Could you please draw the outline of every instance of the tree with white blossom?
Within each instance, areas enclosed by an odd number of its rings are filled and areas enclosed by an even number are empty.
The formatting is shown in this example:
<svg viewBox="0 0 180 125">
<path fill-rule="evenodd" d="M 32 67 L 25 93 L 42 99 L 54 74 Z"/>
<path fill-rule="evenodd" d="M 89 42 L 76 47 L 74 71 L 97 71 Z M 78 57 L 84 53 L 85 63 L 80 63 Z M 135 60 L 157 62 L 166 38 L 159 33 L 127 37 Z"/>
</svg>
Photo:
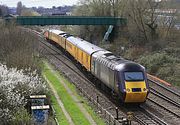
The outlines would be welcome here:
<svg viewBox="0 0 180 125">
<path fill-rule="evenodd" d="M 9 124 L 15 120 L 16 118 L 17 120 L 17 116 L 22 116 L 18 114 L 25 111 L 25 114 L 27 114 L 25 109 L 24 108 L 27 103 L 27 97 L 33 94 L 46 94 L 48 90 L 46 85 L 41 78 L 36 72 L 37 71 L 31 72 L 30 73 L 30 69 L 24 70 L 18 70 L 15 68 L 7 68 L 6 65 L 0 64 L 0 122 L 1 120 L 3 124 Z"/>
</svg>

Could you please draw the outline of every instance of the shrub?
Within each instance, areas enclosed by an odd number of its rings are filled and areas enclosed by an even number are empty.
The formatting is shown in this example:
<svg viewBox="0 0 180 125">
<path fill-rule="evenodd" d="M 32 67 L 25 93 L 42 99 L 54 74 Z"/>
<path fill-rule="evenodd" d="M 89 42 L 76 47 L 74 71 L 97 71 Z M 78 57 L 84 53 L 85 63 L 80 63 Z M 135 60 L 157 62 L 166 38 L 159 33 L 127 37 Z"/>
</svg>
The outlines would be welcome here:
<svg viewBox="0 0 180 125">
<path fill-rule="evenodd" d="M 135 46 L 126 50 L 123 56 L 127 58 L 127 59 L 134 60 L 138 59 L 142 54 L 146 53 L 146 48 L 139 46 Z"/>
<path fill-rule="evenodd" d="M 18 110 L 14 115 L 14 117 L 12 121 L 12 125 L 31 125 L 31 117 L 29 113 L 28 113 L 26 109 L 22 108 Z"/>
<path fill-rule="evenodd" d="M 136 60 L 147 68 L 148 72 L 153 73 L 155 74 L 158 70 L 160 67 L 166 66 L 167 63 L 171 63 L 169 64 L 179 62 L 179 59 L 172 57 L 163 52 L 161 53 L 157 53 L 150 55 L 152 54 L 148 55 L 143 55 L 140 59 Z"/>
<path fill-rule="evenodd" d="M 8 69 L 5 65 L 0 64 L 0 121 L 3 121 L 4 124 L 8 124 L 9 123 L 14 119 L 16 119 L 16 115 L 21 112 L 18 112 L 23 109 L 27 103 L 27 101 L 26 97 L 27 97 L 33 94 L 45 94 L 47 93 L 47 89 L 46 85 L 40 77 L 38 76 L 36 71 L 32 72 L 30 72 L 30 69 L 26 70 L 17 70 L 17 68 L 12 68 Z"/>
<path fill-rule="evenodd" d="M 140 59 L 137 60 L 138 62 L 145 66 L 148 72 L 157 76 L 164 80 L 165 80 L 175 85 L 176 85 L 180 86 L 180 59 L 178 57 L 178 53 L 173 52 L 177 50 L 168 49 L 160 53 L 156 53 L 151 55 L 152 54 L 147 55 L 143 55 Z M 177 56 L 175 55 L 177 54 Z"/>
<path fill-rule="evenodd" d="M 6 25 L 4 24 L 0 24 L 0 29 L 4 32 L 0 32 L 0 63 L 5 63 L 7 67 L 16 67 L 19 69 L 25 69 L 31 67 L 32 70 L 38 69 L 40 72 L 40 69 L 38 65 L 38 61 L 35 57 L 36 53 L 37 46 L 38 48 L 37 36 L 33 35 L 24 30 L 20 27 L 15 25 L 16 24 L 10 24 Z"/>
</svg>

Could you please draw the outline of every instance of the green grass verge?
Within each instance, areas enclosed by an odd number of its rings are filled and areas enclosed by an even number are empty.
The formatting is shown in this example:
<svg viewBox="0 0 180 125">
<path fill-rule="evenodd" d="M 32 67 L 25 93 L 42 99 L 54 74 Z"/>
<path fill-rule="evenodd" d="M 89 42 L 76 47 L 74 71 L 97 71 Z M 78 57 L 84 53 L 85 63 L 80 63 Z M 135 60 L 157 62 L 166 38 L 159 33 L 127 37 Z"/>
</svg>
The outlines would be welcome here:
<svg viewBox="0 0 180 125">
<path fill-rule="evenodd" d="M 54 95 L 52 93 L 50 97 L 51 97 L 52 104 L 54 109 L 56 113 L 56 117 L 59 124 L 62 125 L 69 125 L 69 124 L 64 114 L 63 113 L 62 109 L 60 108 L 56 99 Z"/>
<path fill-rule="evenodd" d="M 75 124 L 76 125 L 90 125 L 89 121 L 88 121 L 80 110 L 76 103 L 67 92 L 63 85 L 61 84 L 60 83 L 57 77 L 49 70 L 48 71 L 47 62 L 46 64 L 45 62 L 44 67 L 46 70 L 43 71 L 44 74 L 47 78 L 52 84 L 56 90 L 63 103 L 65 108 L 68 112 L 70 115 L 72 119 Z"/>
<path fill-rule="evenodd" d="M 105 123 L 95 112 L 92 107 L 88 105 L 88 101 L 81 96 L 80 96 L 76 90 L 76 86 L 75 88 L 74 84 L 70 83 L 63 75 L 60 74 L 62 73 L 56 72 L 56 76 L 57 74 L 59 78 L 60 77 L 66 84 L 71 90 L 76 97 L 83 102 L 84 102 L 83 105 L 88 112 L 90 114 L 97 124 L 98 125 L 105 125 Z M 44 66 L 47 70 L 47 63 L 44 63 Z M 52 74 L 51 71 L 50 73 Z M 59 86 L 59 83 L 58 84 Z"/>
<path fill-rule="evenodd" d="M 76 97 L 83 102 L 83 105 L 84 107 L 87 111 L 92 117 L 97 124 L 98 125 L 107 125 L 104 123 L 106 122 L 102 120 L 93 109 L 90 105 L 89 107 L 88 101 L 89 100 L 87 100 L 78 94 L 78 93 L 74 84 L 70 83 L 65 77 L 58 72 L 56 72 L 58 75 L 66 84 L 71 90 Z"/>
</svg>

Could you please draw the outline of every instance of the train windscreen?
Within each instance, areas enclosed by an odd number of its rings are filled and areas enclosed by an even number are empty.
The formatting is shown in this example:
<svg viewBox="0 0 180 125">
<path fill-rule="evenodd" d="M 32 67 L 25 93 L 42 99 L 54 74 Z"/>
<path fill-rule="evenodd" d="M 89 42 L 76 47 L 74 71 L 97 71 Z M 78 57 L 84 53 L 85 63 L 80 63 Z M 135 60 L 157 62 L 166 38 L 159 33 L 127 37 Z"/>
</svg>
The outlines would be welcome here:
<svg viewBox="0 0 180 125">
<path fill-rule="evenodd" d="M 144 79 L 143 73 L 141 72 L 126 72 L 124 73 L 125 77 L 125 80 L 128 81 L 143 81 Z"/>
</svg>

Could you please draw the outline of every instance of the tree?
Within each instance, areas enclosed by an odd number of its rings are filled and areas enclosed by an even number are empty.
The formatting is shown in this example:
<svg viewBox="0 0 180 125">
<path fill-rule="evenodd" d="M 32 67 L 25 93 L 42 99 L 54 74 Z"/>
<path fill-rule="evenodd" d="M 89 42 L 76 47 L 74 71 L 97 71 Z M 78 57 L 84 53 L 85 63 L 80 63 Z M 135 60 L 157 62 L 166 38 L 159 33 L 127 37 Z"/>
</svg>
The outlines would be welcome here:
<svg viewBox="0 0 180 125">
<path fill-rule="evenodd" d="M 115 27 L 114 32 L 115 33 L 112 39 L 111 38 L 111 43 L 118 42 L 123 42 L 119 40 L 122 39 L 128 39 L 126 40 L 130 42 L 129 43 L 125 43 L 127 47 L 134 46 L 148 46 L 150 50 L 153 48 L 155 49 L 160 47 L 162 44 L 166 45 L 161 41 L 165 41 L 168 37 L 168 40 L 170 38 L 170 34 L 174 24 L 175 14 L 173 14 L 167 21 L 166 14 L 164 20 L 161 16 L 162 14 L 157 12 L 165 9 L 166 11 L 169 7 L 168 8 L 169 3 L 166 1 L 162 1 L 158 2 L 155 0 L 81 0 L 80 2 L 80 6 L 76 8 L 75 7 L 74 15 L 79 16 L 108 16 L 123 17 L 127 18 L 128 22 L 127 27 Z M 86 40 L 93 38 L 97 40 L 101 40 L 105 33 L 108 27 L 106 26 L 101 26 L 97 27 L 93 26 L 82 26 L 78 29 L 76 29 L 76 32 L 80 34 L 81 37 L 86 38 Z M 93 39 L 89 41 L 93 42 Z"/>
<path fill-rule="evenodd" d="M 159 40 L 159 38 L 164 38 L 165 39 L 167 35 L 165 35 L 162 37 L 162 32 L 164 32 L 167 34 L 171 31 L 169 30 L 172 29 L 172 24 L 174 20 L 174 15 L 172 15 L 172 17 L 169 23 L 171 25 L 167 25 L 167 17 L 165 14 L 165 19 L 162 18 L 161 10 L 164 9 L 168 9 L 166 1 L 163 1 L 157 2 L 154 0 L 128 0 L 126 7 L 127 9 L 125 10 L 126 14 L 124 16 L 128 18 L 128 26 L 130 34 L 132 41 L 139 41 L 138 43 L 134 43 L 142 46 L 150 42 L 152 43 Z M 163 24 L 166 23 L 165 25 Z M 127 0 L 123 0 L 125 1 Z"/>
<path fill-rule="evenodd" d="M 73 15 L 80 16 L 116 16 L 120 15 L 121 12 L 122 14 L 122 11 L 120 11 L 120 8 L 122 8 L 121 4 L 121 0 L 81 0 L 80 2 L 80 6 L 74 9 Z M 74 32 L 78 32 L 80 35 L 80 37 L 84 38 L 89 41 L 95 44 L 101 43 L 99 42 L 97 43 L 96 41 L 100 41 L 102 40 L 104 35 L 108 28 L 108 26 L 81 26 Z M 115 32 L 116 34 L 119 32 Z M 96 35 L 95 33 L 96 31 Z"/>
<path fill-rule="evenodd" d="M 153 6 L 150 7 L 150 3 L 149 0 L 147 1 L 142 0 L 138 0 L 134 1 L 135 0 L 129 0 L 128 5 L 127 3 L 127 7 L 128 9 L 126 11 L 128 15 L 126 16 L 128 16 L 130 32 L 132 32 L 129 34 L 132 34 L 132 39 L 140 41 L 140 44 L 143 45 L 145 44 L 145 42 L 149 41 L 148 30 L 147 28 L 149 27 L 153 29 L 154 31 L 153 26 L 155 22 L 154 13 L 153 9 L 154 10 Z M 134 34 L 135 33 L 137 34 Z"/>
<path fill-rule="evenodd" d="M 23 70 L 17 70 L 17 68 L 7 68 L 6 65 L 3 65 L 0 63 L 0 89 L 0 117 L 1 125 L 10 125 L 14 123 L 18 122 L 17 125 L 21 124 L 28 125 L 24 123 L 26 123 L 31 120 L 30 119 L 29 116 L 24 108 L 26 105 L 28 100 L 26 98 L 33 94 L 45 94 L 49 91 L 48 90 L 46 85 L 36 71 L 32 72 L 27 71 Z M 23 116 L 24 114 L 24 118 Z M 19 118 L 20 116 L 20 120 Z"/>
<path fill-rule="evenodd" d="M 0 18 L 2 15 L 2 11 L 0 7 Z"/>
<path fill-rule="evenodd" d="M 20 0 L 17 4 L 16 13 L 19 15 L 21 15 L 22 7 L 22 2 Z"/>
<path fill-rule="evenodd" d="M 40 16 L 40 14 L 31 9 L 23 8 L 21 12 L 21 16 Z"/>
<path fill-rule="evenodd" d="M 0 16 L 4 16 L 8 14 L 9 12 L 9 10 L 7 6 L 1 5 L 0 6 Z"/>
</svg>

